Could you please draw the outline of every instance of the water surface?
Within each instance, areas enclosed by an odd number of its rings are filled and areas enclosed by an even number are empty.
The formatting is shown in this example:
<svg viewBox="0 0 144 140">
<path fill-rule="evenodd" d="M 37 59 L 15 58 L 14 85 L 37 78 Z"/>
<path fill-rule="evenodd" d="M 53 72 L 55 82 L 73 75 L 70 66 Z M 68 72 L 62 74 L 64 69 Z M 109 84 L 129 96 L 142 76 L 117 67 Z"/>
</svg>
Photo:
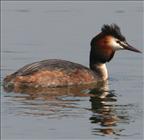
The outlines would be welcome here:
<svg viewBox="0 0 144 140">
<path fill-rule="evenodd" d="M 2 89 L 2 94 L 1 98 L 2 104 L 1 112 L 2 126 L 2 139 L 85 139 L 100 139 L 104 140 L 113 139 L 138 139 L 142 140 L 143 136 L 143 85 L 142 62 L 142 55 L 136 53 L 125 51 L 117 53 L 112 61 L 107 65 L 110 76 L 109 82 L 93 87 L 78 87 L 59 89 L 18 90 L 18 91 L 8 93 Z M 101 1 L 91 2 L 86 1 L 84 2 L 42 2 L 38 1 L 32 2 L 3 2 L 2 3 L 2 60 L 2 80 L 6 75 L 15 71 L 19 68 L 26 64 L 40 60 L 52 58 L 63 59 L 76 62 L 88 66 L 89 58 L 90 41 L 92 37 L 99 33 L 102 25 L 106 23 L 117 23 L 121 28 L 123 33 L 127 38 L 128 42 L 132 45 L 141 50 L 143 46 L 142 26 L 143 8 L 142 2 L 113 2 L 99 2 Z M 98 98 L 102 95 L 106 97 L 103 99 Z"/>
</svg>

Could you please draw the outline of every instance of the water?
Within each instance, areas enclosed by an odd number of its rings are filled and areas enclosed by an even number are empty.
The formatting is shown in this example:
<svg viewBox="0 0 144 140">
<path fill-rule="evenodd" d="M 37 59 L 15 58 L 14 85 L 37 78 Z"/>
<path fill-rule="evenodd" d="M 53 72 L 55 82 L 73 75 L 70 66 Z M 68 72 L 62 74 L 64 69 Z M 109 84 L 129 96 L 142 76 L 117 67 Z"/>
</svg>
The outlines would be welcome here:
<svg viewBox="0 0 144 140">
<path fill-rule="evenodd" d="M 142 54 L 125 51 L 117 53 L 112 61 L 107 64 L 110 76 L 109 83 L 105 83 L 98 88 L 93 87 L 91 91 L 90 87 L 79 87 L 60 89 L 27 90 L 7 93 L 2 89 L 1 102 L 2 139 L 74 139 L 100 139 L 104 140 L 115 139 L 136 139 L 142 140 L 143 136 L 143 84 L 142 61 Z M 123 33 L 127 38 L 128 42 L 132 45 L 141 50 L 143 46 L 142 26 L 143 10 L 143 2 L 123 2 L 125 1 L 117 2 L 99 2 L 101 1 L 91 2 L 86 1 L 84 2 L 43 2 L 37 1 L 13 2 L 6 2 L 2 1 L 2 53 L 2 78 L 18 69 L 26 64 L 36 61 L 51 58 L 58 58 L 76 62 L 88 66 L 89 48 L 91 38 L 100 31 L 101 26 L 105 23 L 117 23 L 121 28 Z M 109 93 L 105 99 L 99 99 L 100 94 L 105 95 Z"/>
</svg>

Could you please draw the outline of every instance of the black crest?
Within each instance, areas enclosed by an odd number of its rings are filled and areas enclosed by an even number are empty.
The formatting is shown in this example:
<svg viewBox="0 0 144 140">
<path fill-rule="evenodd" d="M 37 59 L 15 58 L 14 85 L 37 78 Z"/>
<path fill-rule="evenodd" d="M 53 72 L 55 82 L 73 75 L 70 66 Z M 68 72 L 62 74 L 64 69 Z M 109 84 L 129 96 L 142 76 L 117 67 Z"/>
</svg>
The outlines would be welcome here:
<svg viewBox="0 0 144 140">
<path fill-rule="evenodd" d="M 117 38 L 122 41 L 123 41 L 127 40 L 125 38 L 121 33 L 119 26 L 115 24 L 107 25 L 108 24 L 104 25 L 103 26 L 101 29 L 102 33 L 106 34 L 107 35 L 111 35 Z"/>
</svg>

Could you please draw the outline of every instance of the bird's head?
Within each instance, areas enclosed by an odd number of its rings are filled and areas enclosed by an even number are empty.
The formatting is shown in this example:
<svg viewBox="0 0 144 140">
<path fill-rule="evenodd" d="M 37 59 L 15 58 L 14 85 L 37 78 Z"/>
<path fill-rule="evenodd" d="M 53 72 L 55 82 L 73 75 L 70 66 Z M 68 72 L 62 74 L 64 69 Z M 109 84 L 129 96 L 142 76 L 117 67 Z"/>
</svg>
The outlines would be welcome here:
<svg viewBox="0 0 144 140">
<path fill-rule="evenodd" d="M 101 33 L 100 33 L 92 39 L 91 44 L 91 59 L 93 59 L 95 61 L 103 63 L 110 61 L 114 55 L 117 50 L 129 50 L 135 52 L 140 53 L 142 52 L 133 47 L 127 43 L 126 39 L 121 33 L 119 26 L 115 24 L 110 24 L 112 25 L 103 25 L 103 27 L 101 29 Z"/>
</svg>

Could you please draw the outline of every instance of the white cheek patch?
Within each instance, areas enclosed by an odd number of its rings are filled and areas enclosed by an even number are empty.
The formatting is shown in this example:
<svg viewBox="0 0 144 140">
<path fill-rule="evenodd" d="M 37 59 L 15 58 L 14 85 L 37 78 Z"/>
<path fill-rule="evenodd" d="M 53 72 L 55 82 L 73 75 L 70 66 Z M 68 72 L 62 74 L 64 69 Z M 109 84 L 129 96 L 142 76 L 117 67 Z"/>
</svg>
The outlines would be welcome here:
<svg viewBox="0 0 144 140">
<path fill-rule="evenodd" d="M 111 42 L 111 46 L 112 46 L 114 50 L 123 50 L 124 48 L 118 43 L 117 43 L 115 39 L 112 39 Z M 122 41 L 121 44 L 124 44 Z"/>
</svg>

